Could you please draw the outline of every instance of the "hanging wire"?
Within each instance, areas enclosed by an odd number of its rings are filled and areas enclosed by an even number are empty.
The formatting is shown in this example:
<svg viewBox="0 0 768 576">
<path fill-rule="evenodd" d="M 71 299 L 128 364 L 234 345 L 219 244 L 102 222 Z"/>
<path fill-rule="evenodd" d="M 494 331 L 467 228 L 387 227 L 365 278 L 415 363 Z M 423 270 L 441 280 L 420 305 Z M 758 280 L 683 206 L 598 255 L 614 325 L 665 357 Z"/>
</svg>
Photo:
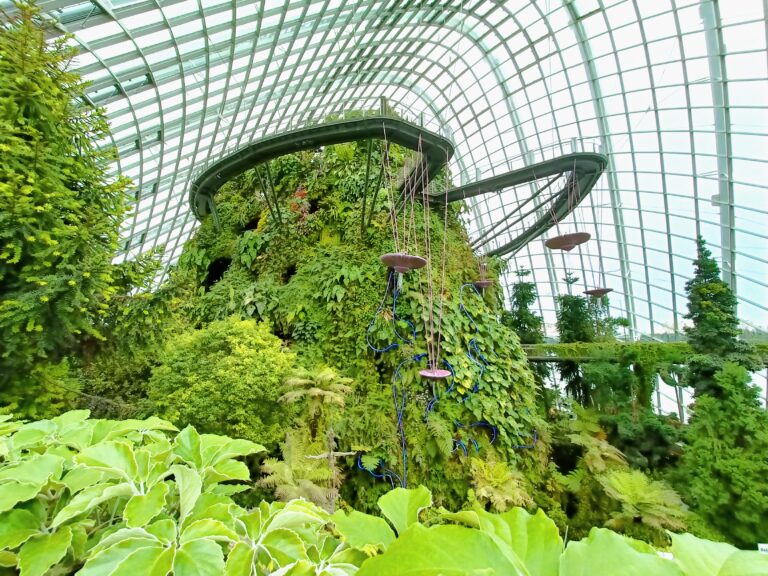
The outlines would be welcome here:
<svg viewBox="0 0 768 576">
<path fill-rule="evenodd" d="M 357 467 L 361 470 L 367 472 L 376 479 L 381 479 L 383 478 L 388 480 L 393 488 L 395 488 L 395 479 L 397 480 L 397 484 L 401 486 L 401 479 L 395 472 L 385 467 L 382 459 L 379 460 L 377 467 L 382 469 L 382 473 L 376 473 L 375 469 L 369 469 L 362 465 L 362 454 L 359 453 L 357 457 Z"/>
<path fill-rule="evenodd" d="M 407 394 L 405 386 L 402 386 L 402 390 L 398 389 L 398 382 L 401 381 L 401 370 L 404 365 L 410 362 L 420 362 L 427 354 L 421 353 L 405 359 L 397 367 L 393 376 L 392 389 L 392 394 L 397 420 L 397 427 L 400 440 L 402 464 L 402 476 L 400 484 L 403 488 L 407 488 L 407 444 L 404 426 L 404 418 L 407 399 Z"/>
<path fill-rule="evenodd" d="M 437 393 L 435 388 L 433 388 L 433 396 L 428 403 L 425 410 L 424 420 L 427 421 L 430 414 L 434 409 L 434 408 L 439 401 L 440 397 Z M 446 395 L 453 391 L 455 387 L 455 371 L 452 365 L 445 359 L 441 361 L 451 374 L 450 387 L 443 393 Z"/>
<path fill-rule="evenodd" d="M 428 195 L 428 189 L 425 187 L 424 178 L 426 171 L 422 169 L 421 196 L 422 194 L 423 211 L 425 252 L 427 275 L 427 287 L 428 297 L 427 301 L 428 313 L 428 318 L 426 339 L 426 343 L 428 362 L 428 369 L 436 369 L 435 346 L 434 305 L 434 284 L 432 272 L 432 249 L 430 223 L 430 215 Z M 419 150 L 421 150 L 421 139 L 419 139 Z"/>
<path fill-rule="evenodd" d="M 491 437 L 490 444 L 492 445 L 496 440 L 498 436 L 498 431 L 497 427 L 485 421 L 480 421 L 467 425 L 469 426 L 463 424 L 457 420 L 454 420 L 454 424 L 458 429 L 469 428 L 483 427 L 491 430 Z M 467 457 L 468 453 L 467 445 L 459 438 L 453 438 L 454 447 L 452 453 L 453 455 L 460 447 Z M 470 437 L 469 441 L 475 449 L 475 453 L 479 453 L 479 445 L 477 441 L 474 437 Z"/>
<path fill-rule="evenodd" d="M 436 361 L 438 361 L 441 353 L 442 327 L 444 296 L 446 272 L 447 248 L 448 224 L 448 179 L 446 173 L 444 179 L 444 190 L 443 207 L 444 213 L 443 224 L 444 224 L 442 232 L 443 236 L 443 240 L 441 260 L 441 273 L 440 296 L 440 306 L 438 314 L 438 325 L 437 334 L 438 336 Z M 449 160 L 447 150 L 446 149 L 446 172 Z"/>
<path fill-rule="evenodd" d="M 536 445 L 538 440 L 537 434 L 537 430 L 535 428 L 533 431 L 533 442 L 530 444 L 513 445 L 512 448 L 517 449 L 531 449 L 535 448 Z"/>
<path fill-rule="evenodd" d="M 382 125 L 384 140 L 384 156 L 382 159 L 386 166 L 385 170 L 387 174 L 387 192 L 390 208 L 390 220 L 395 248 L 395 252 L 399 252 L 398 222 L 397 215 L 397 203 L 392 184 L 391 165 L 389 155 L 389 145 L 386 130 L 386 124 L 382 121 Z"/>
</svg>

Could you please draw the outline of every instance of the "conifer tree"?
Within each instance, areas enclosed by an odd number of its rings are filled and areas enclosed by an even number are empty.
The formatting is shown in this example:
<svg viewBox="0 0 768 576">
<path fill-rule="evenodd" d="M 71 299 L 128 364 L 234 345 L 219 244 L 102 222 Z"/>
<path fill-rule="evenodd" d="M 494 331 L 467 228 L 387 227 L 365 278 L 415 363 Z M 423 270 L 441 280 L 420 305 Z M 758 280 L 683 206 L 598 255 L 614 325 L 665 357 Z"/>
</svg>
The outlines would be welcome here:
<svg viewBox="0 0 768 576">
<path fill-rule="evenodd" d="M 686 284 L 685 288 L 688 299 L 688 312 L 684 318 L 691 320 L 693 324 L 684 328 L 695 356 L 690 359 L 688 377 L 689 383 L 695 388 L 696 394 L 709 393 L 717 395 L 720 391 L 714 377 L 725 361 L 734 362 L 750 370 L 759 369 L 759 362 L 750 346 L 738 339 L 740 332 L 736 309 L 737 305 L 736 298 L 729 286 L 721 280 L 719 267 L 703 239 L 700 235 L 697 239 L 697 257 L 694 263 L 695 274 Z"/>
<path fill-rule="evenodd" d="M 502 317 L 502 322 L 516 332 L 522 344 L 536 344 L 544 342 L 543 319 L 531 310 L 531 306 L 537 299 L 538 295 L 535 283 L 525 280 L 532 272 L 525 268 L 520 268 L 515 273 L 519 280 L 512 286 L 511 306 L 509 311 L 505 311 Z"/>
<path fill-rule="evenodd" d="M 511 306 L 509 311 L 505 310 L 502 315 L 502 323 L 515 331 L 520 339 L 521 344 L 538 344 L 544 342 L 544 326 L 543 318 L 532 311 L 531 307 L 538 297 L 536 283 L 526 280 L 532 272 L 525 268 L 519 268 L 515 273 L 519 280 L 512 286 Z M 539 362 L 531 365 L 537 385 L 542 395 L 547 413 L 552 403 L 552 392 L 546 388 L 545 381 L 550 375 L 550 370 L 548 364 Z"/>
<path fill-rule="evenodd" d="M 752 548 L 765 538 L 768 515 L 768 459 L 768 413 L 760 405 L 758 388 L 749 385 L 750 376 L 744 367 L 726 362 L 714 376 L 718 391 L 718 397 L 702 393 L 696 400 L 690 422 L 685 431 L 686 445 L 679 470 L 672 475 L 681 493 L 700 515 L 735 544 Z"/>
<path fill-rule="evenodd" d="M 115 289 L 111 262 L 117 248 L 119 224 L 124 211 L 126 180 L 109 177 L 110 150 L 96 146 L 108 137 L 108 125 L 103 111 L 88 104 L 82 79 L 70 69 L 76 52 L 64 36 L 50 42 L 37 8 L 21 2 L 0 26 L 0 393 L 7 392 L 11 384 L 29 387 L 25 382 L 42 358 L 54 363 L 67 353 L 82 335 L 99 336 L 94 324 L 105 314 Z"/>
</svg>

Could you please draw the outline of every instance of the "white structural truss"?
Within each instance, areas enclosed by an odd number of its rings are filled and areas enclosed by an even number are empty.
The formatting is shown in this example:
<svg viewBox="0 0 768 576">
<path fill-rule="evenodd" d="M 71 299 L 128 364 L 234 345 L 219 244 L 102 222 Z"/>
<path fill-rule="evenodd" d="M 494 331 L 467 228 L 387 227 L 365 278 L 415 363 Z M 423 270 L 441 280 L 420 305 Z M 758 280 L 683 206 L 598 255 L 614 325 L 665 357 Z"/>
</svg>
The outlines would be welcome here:
<svg viewBox="0 0 768 576">
<path fill-rule="evenodd" d="M 766 0 L 134 0 L 40 1 L 43 10 L 79 49 L 78 67 L 90 82 L 89 99 L 107 109 L 119 158 L 114 168 L 135 182 L 133 216 L 124 224 L 124 258 L 163 245 L 167 264 L 174 262 L 197 225 L 187 201 L 192 174 L 231 150 L 259 138 L 351 110 L 377 108 L 381 97 L 407 116 L 450 138 L 457 147 L 452 166 L 455 179 L 466 182 L 576 150 L 597 150 L 609 155 L 610 166 L 590 196 L 559 228 L 587 230 L 595 240 L 570 253 L 547 253 L 540 237 L 512 256 L 506 287 L 513 283 L 515 267 L 529 267 L 540 289 L 540 309 L 550 330 L 554 322 L 556 295 L 567 288 L 562 279 L 567 269 L 581 277 L 583 285 L 609 285 L 614 313 L 629 316 L 633 334 L 666 337 L 682 331 L 685 308 L 684 285 L 692 271 L 696 234 L 702 234 L 721 262 L 724 278 L 738 294 L 739 314 L 749 328 L 765 330 L 768 325 L 768 70 Z M 468 229 L 475 238 L 532 192 L 529 185 L 474 199 L 468 213 Z"/>
</svg>

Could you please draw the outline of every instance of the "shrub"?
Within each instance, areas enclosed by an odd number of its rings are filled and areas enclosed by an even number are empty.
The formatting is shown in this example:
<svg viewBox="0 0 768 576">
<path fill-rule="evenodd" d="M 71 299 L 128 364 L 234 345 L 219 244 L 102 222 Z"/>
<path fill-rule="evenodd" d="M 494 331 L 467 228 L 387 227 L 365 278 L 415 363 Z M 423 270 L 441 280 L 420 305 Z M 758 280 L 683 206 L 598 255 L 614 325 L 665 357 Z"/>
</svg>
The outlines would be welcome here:
<svg viewBox="0 0 768 576">
<path fill-rule="evenodd" d="M 158 413 L 178 424 L 191 424 L 206 432 L 233 435 L 253 440 L 260 439 L 267 447 L 274 447 L 283 437 L 295 408 L 288 404 L 277 402 L 282 393 L 282 383 L 293 364 L 294 356 L 283 349 L 281 341 L 271 333 L 268 324 L 231 317 L 212 323 L 202 329 L 188 331 L 171 340 L 161 358 L 161 365 L 154 369 L 149 384 L 149 398 Z"/>
</svg>

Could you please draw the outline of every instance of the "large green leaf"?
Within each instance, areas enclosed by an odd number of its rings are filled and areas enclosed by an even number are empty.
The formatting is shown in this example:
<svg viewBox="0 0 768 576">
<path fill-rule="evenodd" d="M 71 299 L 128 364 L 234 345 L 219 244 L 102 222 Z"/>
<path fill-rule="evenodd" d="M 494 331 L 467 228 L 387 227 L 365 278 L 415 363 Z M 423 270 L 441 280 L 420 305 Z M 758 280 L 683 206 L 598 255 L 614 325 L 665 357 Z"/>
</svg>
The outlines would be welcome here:
<svg viewBox="0 0 768 576">
<path fill-rule="evenodd" d="M 186 543 L 177 550 L 173 568 L 173 576 L 221 576 L 225 570 L 224 556 L 221 547 L 214 541 L 206 539 L 197 539 Z"/>
<path fill-rule="evenodd" d="M 22 422 L 12 420 L 13 416 L 9 414 L 0 415 L 0 438 L 12 434 L 22 427 Z"/>
<path fill-rule="evenodd" d="M 166 576 L 169 572 L 173 564 L 175 551 L 174 548 L 166 548 L 159 546 L 148 546 L 141 547 L 129 554 L 121 561 L 111 567 L 111 571 L 105 572 L 110 576 Z"/>
<path fill-rule="evenodd" d="M 169 490 L 168 484 L 162 482 L 155 485 L 145 494 L 141 494 L 132 496 L 126 505 L 123 515 L 126 521 L 127 527 L 140 527 L 145 525 L 161 512 L 165 504 L 165 500 Z"/>
<path fill-rule="evenodd" d="M 11 481 L 9 482 L 0 482 L 0 512 L 4 512 L 13 508 L 17 503 L 27 501 L 35 497 L 39 492 L 41 488 L 40 484 L 20 483 Z"/>
<path fill-rule="evenodd" d="M 154 522 L 145 528 L 148 533 L 156 537 L 162 544 L 168 544 L 176 540 L 177 532 L 177 527 L 175 521 L 169 518 L 165 518 Z"/>
<path fill-rule="evenodd" d="M 518 560 L 517 566 L 502 552 L 492 538 L 480 531 L 460 526 L 445 525 L 426 528 L 420 524 L 413 524 L 391 545 L 383 555 L 374 557 L 366 561 L 357 573 L 360 576 L 459 576 L 475 573 L 491 576 L 528 576 L 526 572 L 518 567 L 523 564 Z"/>
<path fill-rule="evenodd" d="M 200 436 L 192 426 L 186 426 L 175 438 L 173 452 L 191 466 L 198 470 L 202 469 L 203 465 Z"/>
<path fill-rule="evenodd" d="M 102 503 L 115 498 L 132 496 L 134 493 L 134 487 L 129 483 L 125 482 L 117 484 L 104 483 L 84 489 L 75 495 L 73 499 L 63 508 L 59 512 L 54 518 L 52 526 L 56 527 L 73 518 L 87 511 L 92 509 Z"/>
<path fill-rule="evenodd" d="M 27 541 L 21 548 L 18 555 L 20 572 L 21 576 L 43 576 L 50 568 L 58 563 L 65 555 L 72 539 L 72 532 L 69 527 L 65 527 L 51 534 L 42 534 Z"/>
<path fill-rule="evenodd" d="M 95 547 L 85 565 L 76 575 L 81 576 L 136 576 L 140 574 L 151 574 L 159 576 L 167 572 L 168 563 L 162 555 L 164 550 L 173 550 L 164 548 L 160 542 L 144 531 L 139 529 L 122 530 L 101 542 Z M 123 571 L 123 566 L 132 568 L 133 572 Z M 130 560 L 138 552 L 138 558 L 134 561 Z M 161 568 L 167 568 L 164 573 Z"/>
<path fill-rule="evenodd" d="M 607 529 L 593 528 L 586 539 L 576 542 L 570 542 L 560 560 L 560 576 L 614 576 L 618 574 L 625 576 L 682 576 L 683 572 L 673 562 L 660 557 L 651 550 L 647 552 L 639 550 L 630 540 Z"/>
<path fill-rule="evenodd" d="M 203 434 L 201 437 L 201 443 L 202 459 L 203 465 L 212 467 L 229 459 L 266 451 L 264 447 L 258 444 L 242 439 L 234 439 L 224 436 L 209 434 Z"/>
<path fill-rule="evenodd" d="M 86 421 L 90 415 L 90 411 L 86 410 L 73 410 L 65 413 L 52 419 L 57 429 L 55 436 L 59 443 L 81 450 L 92 443 L 93 423 Z"/>
<path fill-rule="evenodd" d="M 676 534 L 670 533 L 672 540 L 671 552 L 675 561 L 686 575 L 709 576 L 756 576 L 768 574 L 768 555 L 762 554 L 756 551 L 746 551 L 740 550 L 728 544 L 703 540 L 689 534 Z"/>
<path fill-rule="evenodd" d="M 509 547 L 514 553 L 516 557 L 522 560 L 530 574 L 540 576 L 557 576 L 559 569 L 559 559 L 562 552 L 563 543 L 556 525 L 539 509 L 535 515 L 531 515 L 522 508 L 516 508 L 505 513 L 496 515 L 478 509 L 480 529 L 492 536 L 503 550 L 505 546 Z"/>
<path fill-rule="evenodd" d="M 250 480 L 250 471 L 245 463 L 235 460 L 226 460 L 211 468 L 207 468 L 205 472 L 205 480 L 206 486 L 216 483 L 231 480 L 241 480 L 246 481 Z"/>
<path fill-rule="evenodd" d="M 12 437 L 12 445 L 14 450 L 28 449 L 41 443 L 48 437 L 56 431 L 56 425 L 48 419 L 35 422 L 31 422 L 22 426 Z"/>
<path fill-rule="evenodd" d="M 273 576 L 319 576 L 315 564 L 308 561 L 301 560 L 290 564 L 280 569 L 270 573 Z"/>
<path fill-rule="evenodd" d="M 107 475 L 103 471 L 85 466 L 86 465 L 80 465 L 71 469 L 62 479 L 62 483 L 69 488 L 70 492 L 74 494 L 85 488 L 89 487 L 102 482 Z"/>
<path fill-rule="evenodd" d="M 266 533 L 260 541 L 260 545 L 267 549 L 270 555 L 280 566 L 284 566 L 298 560 L 308 559 L 305 544 L 301 537 L 295 532 L 289 529 L 281 528 Z"/>
<path fill-rule="evenodd" d="M 18 563 L 18 556 L 15 554 L 7 550 L 3 550 L 5 551 L 0 551 L 0 567 L 15 568 Z"/>
<path fill-rule="evenodd" d="M 8 480 L 23 484 L 30 484 L 37 485 L 42 488 L 50 478 L 58 479 L 61 475 L 64 463 L 64 459 L 58 456 L 47 454 L 41 454 L 26 459 L 15 465 L 8 465 L 0 469 L 0 483 Z"/>
<path fill-rule="evenodd" d="M 86 409 L 82 410 L 71 410 L 53 418 L 51 420 L 57 427 L 60 431 L 69 429 L 72 427 L 80 424 L 88 419 L 90 415 L 90 411 Z"/>
<path fill-rule="evenodd" d="M 32 512 L 22 509 L 15 509 L 0 515 L 0 550 L 7 549 L 14 549 L 31 537 L 40 532 L 40 521 Z"/>
<path fill-rule="evenodd" d="M 179 493 L 180 505 L 180 511 L 179 524 L 182 525 L 185 519 L 191 512 L 200 496 L 202 487 L 202 481 L 200 475 L 195 471 L 186 466 L 180 465 L 174 465 L 170 469 L 175 478 Z"/>
<path fill-rule="evenodd" d="M 163 431 L 176 431 L 178 430 L 171 422 L 152 416 L 144 420 L 129 419 L 118 421 L 111 421 L 112 425 L 108 431 L 104 435 L 104 440 L 110 440 L 122 437 L 131 432 L 137 432 L 144 434 L 150 431 L 158 430 Z"/>
<path fill-rule="evenodd" d="M 384 515 L 394 527 L 398 535 L 402 534 L 408 526 L 417 522 L 419 513 L 423 509 L 431 506 L 432 502 L 431 492 L 425 487 L 420 485 L 417 489 L 413 489 L 397 488 L 383 495 L 378 501 L 378 505 Z"/>
<path fill-rule="evenodd" d="M 105 441 L 86 448 L 76 456 L 77 462 L 96 468 L 114 476 L 121 477 L 127 481 L 138 481 L 138 469 L 132 445 L 122 441 Z"/>
<path fill-rule="evenodd" d="M 348 515 L 340 509 L 332 517 L 337 530 L 351 547 L 367 550 L 371 548 L 385 550 L 395 539 L 395 535 L 389 525 L 382 518 L 354 511 Z"/>
<path fill-rule="evenodd" d="M 228 555 L 226 563 L 225 576 L 251 576 L 253 569 L 253 565 L 255 553 L 255 549 L 242 541 L 234 546 Z"/>
<path fill-rule="evenodd" d="M 294 500 L 280 507 L 276 506 L 277 503 L 270 504 L 269 509 L 273 511 L 270 516 L 266 521 L 262 521 L 261 529 L 265 531 L 269 531 L 281 528 L 297 529 L 310 526 L 317 526 L 326 524 L 330 518 L 328 514 L 313 504 L 302 500 Z"/>
<path fill-rule="evenodd" d="M 239 540 L 237 533 L 232 530 L 219 520 L 207 518 L 191 522 L 188 527 L 183 530 L 180 539 L 181 544 L 197 539 L 204 538 L 215 540 L 228 541 L 235 542 Z"/>
</svg>

